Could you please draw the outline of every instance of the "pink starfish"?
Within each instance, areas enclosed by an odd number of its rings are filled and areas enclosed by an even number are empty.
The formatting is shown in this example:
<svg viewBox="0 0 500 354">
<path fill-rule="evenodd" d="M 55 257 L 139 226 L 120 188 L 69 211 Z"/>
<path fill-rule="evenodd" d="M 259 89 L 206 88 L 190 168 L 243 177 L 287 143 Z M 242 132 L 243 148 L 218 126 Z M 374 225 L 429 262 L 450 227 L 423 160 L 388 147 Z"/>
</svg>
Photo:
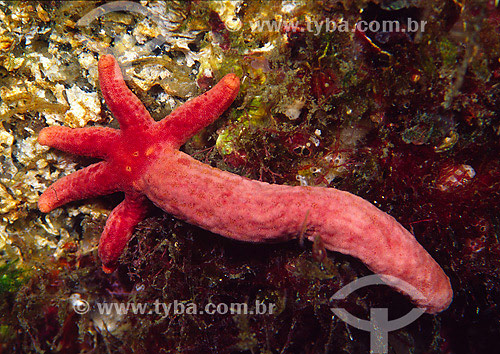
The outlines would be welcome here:
<svg viewBox="0 0 500 354">
<path fill-rule="evenodd" d="M 452 289 L 448 278 L 440 267 L 408 231 L 393 218 L 363 199 L 349 193 L 330 188 L 273 185 L 249 179 L 210 167 L 179 151 L 179 147 L 197 132 L 217 119 L 232 103 L 239 91 L 239 79 L 233 74 L 227 75 L 211 90 L 187 102 L 161 121 L 155 122 L 137 97 L 127 88 L 116 60 L 109 54 L 99 59 L 99 80 L 106 103 L 120 124 L 120 130 L 101 127 L 74 129 L 63 127 L 51 127 L 41 130 L 38 140 L 42 144 L 76 154 L 101 158 L 105 160 L 71 174 L 57 181 L 42 194 L 38 203 L 40 211 L 47 212 L 70 201 L 122 191 L 126 194 L 124 201 L 114 209 L 108 219 L 99 244 L 99 253 L 105 272 L 113 272 L 136 226 L 145 216 L 150 199 L 158 207 L 180 219 L 226 237 L 249 242 L 269 242 L 284 241 L 303 236 L 311 240 L 319 236 L 327 249 L 352 255 L 360 259 L 373 271 L 382 275 L 388 284 L 409 295 L 416 304 L 431 314 L 447 309 L 452 299 Z"/>
</svg>

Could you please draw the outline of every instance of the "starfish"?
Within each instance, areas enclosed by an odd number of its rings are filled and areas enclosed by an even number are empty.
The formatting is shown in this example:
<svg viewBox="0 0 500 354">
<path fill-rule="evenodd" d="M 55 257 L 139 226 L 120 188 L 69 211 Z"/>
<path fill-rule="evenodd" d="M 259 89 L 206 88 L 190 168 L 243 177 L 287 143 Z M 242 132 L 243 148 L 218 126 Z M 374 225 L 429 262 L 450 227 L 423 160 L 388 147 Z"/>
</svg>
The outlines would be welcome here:
<svg viewBox="0 0 500 354">
<path fill-rule="evenodd" d="M 430 313 L 437 313 L 447 308 L 452 301 L 452 291 L 449 279 L 440 267 L 411 234 L 393 218 L 363 199 L 347 192 L 331 188 L 278 185 L 251 180 L 204 164 L 178 150 L 188 139 L 218 118 L 233 102 L 239 91 L 239 77 L 229 73 L 209 91 L 185 103 L 161 121 L 154 121 L 142 103 L 126 86 L 117 62 L 111 54 L 100 57 L 98 66 L 100 86 L 107 105 L 119 123 L 120 129 L 93 127 L 75 129 L 55 126 L 42 129 L 38 138 L 39 143 L 71 153 L 99 158 L 104 160 L 59 179 L 42 194 L 38 202 L 39 210 L 46 213 L 68 202 L 123 191 L 126 198 L 109 215 L 99 243 L 99 255 L 105 272 L 109 273 L 115 270 L 136 226 L 146 215 L 150 202 L 179 219 L 226 237 L 246 242 L 275 242 L 304 237 L 312 241 L 320 237 L 326 249 L 357 257 L 395 289 L 410 296 L 417 306 Z"/>
</svg>

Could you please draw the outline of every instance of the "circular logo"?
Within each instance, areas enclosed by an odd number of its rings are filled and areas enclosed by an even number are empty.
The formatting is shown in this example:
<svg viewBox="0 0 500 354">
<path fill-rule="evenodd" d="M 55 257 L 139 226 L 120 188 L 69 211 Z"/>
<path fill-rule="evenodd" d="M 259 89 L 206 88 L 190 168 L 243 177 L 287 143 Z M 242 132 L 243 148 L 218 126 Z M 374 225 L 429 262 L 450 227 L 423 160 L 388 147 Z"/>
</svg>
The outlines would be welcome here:
<svg viewBox="0 0 500 354">
<path fill-rule="evenodd" d="M 85 314 L 90 310 L 90 306 L 87 300 L 81 299 L 79 294 L 72 294 L 70 298 L 71 304 L 73 309 L 76 313 L 81 315 Z"/>
<path fill-rule="evenodd" d="M 361 319 L 353 315 L 343 308 L 331 308 L 331 311 L 343 321 L 356 328 L 370 332 L 370 353 L 377 354 L 383 354 L 388 353 L 388 332 L 403 328 L 419 318 L 425 311 L 419 308 L 414 308 L 407 314 L 395 320 L 388 320 L 388 308 L 370 308 L 370 320 Z M 399 289 L 408 294 L 412 294 L 413 299 L 424 299 L 424 296 L 414 287 L 408 283 L 391 275 L 373 274 L 373 275 L 362 277 L 348 284 L 335 293 L 330 299 L 330 301 L 344 299 L 354 291 L 370 285 L 397 284 Z"/>
</svg>

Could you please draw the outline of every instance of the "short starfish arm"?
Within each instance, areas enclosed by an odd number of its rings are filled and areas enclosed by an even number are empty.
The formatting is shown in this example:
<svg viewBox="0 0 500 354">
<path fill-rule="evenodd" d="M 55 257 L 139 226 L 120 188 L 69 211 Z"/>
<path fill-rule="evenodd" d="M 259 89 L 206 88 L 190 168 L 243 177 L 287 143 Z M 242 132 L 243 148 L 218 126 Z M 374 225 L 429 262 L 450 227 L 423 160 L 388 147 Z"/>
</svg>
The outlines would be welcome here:
<svg viewBox="0 0 500 354">
<path fill-rule="evenodd" d="M 124 201 L 113 210 L 108 219 L 100 240 L 99 249 L 99 254 L 104 272 L 109 273 L 115 270 L 118 264 L 118 260 L 125 248 L 133 233 L 134 229 L 139 222 L 143 220 L 147 212 L 149 204 L 146 198 L 140 195 L 126 193 Z"/>
<path fill-rule="evenodd" d="M 51 185 L 39 198 L 38 205 L 40 211 L 47 213 L 56 208 L 72 201 L 103 195 L 114 193 L 120 189 L 120 179 L 116 172 L 112 170 L 107 162 L 99 162 L 77 171 L 60 179 Z"/>
<path fill-rule="evenodd" d="M 169 136 L 168 140 L 174 143 L 174 147 L 179 147 L 200 130 L 213 122 L 229 107 L 236 97 L 238 93 L 240 85 L 240 80 L 235 74 L 228 74 L 211 89 L 203 94 L 186 102 L 161 121 L 158 126 L 159 131 L 163 131 Z"/>
<path fill-rule="evenodd" d="M 38 142 L 43 145 L 50 146 L 57 149 L 74 154 L 93 157 L 103 158 L 107 157 L 107 153 L 110 146 L 116 145 L 120 137 L 120 132 L 116 129 L 100 127 L 79 128 L 75 129 L 67 127 L 57 126 L 42 129 L 39 134 L 38 138 Z"/>
<path fill-rule="evenodd" d="M 126 131 L 130 128 L 134 130 L 139 129 L 145 129 L 154 122 L 149 113 L 142 103 L 126 85 L 124 81 L 120 68 L 115 58 L 111 55 L 105 55 L 100 58 L 98 65 L 99 79 L 101 89 L 107 105 L 119 123 L 122 131 Z"/>
</svg>

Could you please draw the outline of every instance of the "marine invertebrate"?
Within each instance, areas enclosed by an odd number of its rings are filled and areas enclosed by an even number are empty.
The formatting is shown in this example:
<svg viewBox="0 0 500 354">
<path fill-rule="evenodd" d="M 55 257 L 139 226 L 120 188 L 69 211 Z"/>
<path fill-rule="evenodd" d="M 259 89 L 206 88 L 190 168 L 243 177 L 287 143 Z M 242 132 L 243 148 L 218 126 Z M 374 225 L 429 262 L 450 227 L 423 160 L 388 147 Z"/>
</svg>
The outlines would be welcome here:
<svg viewBox="0 0 500 354">
<path fill-rule="evenodd" d="M 149 201 L 178 218 L 226 237 L 246 242 L 274 242 L 303 237 L 313 240 L 320 236 L 326 248 L 355 256 L 363 261 L 372 271 L 386 276 L 388 284 L 411 296 L 416 304 L 431 314 L 444 310 L 451 302 L 452 292 L 449 280 L 440 267 L 409 232 L 393 218 L 363 199 L 349 193 L 330 188 L 275 185 L 248 179 L 208 166 L 179 151 L 179 147 L 195 133 L 215 120 L 231 105 L 239 90 L 239 78 L 233 74 L 227 75 L 209 91 L 185 103 L 160 122 L 155 122 L 140 101 L 126 86 L 116 60 L 109 54 L 99 60 L 99 75 L 102 92 L 108 106 L 120 124 L 120 130 L 102 127 L 75 129 L 64 127 L 49 127 L 40 131 L 39 142 L 71 153 L 101 158 L 105 161 L 94 164 L 58 180 L 43 193 L 39 201 L 39 210 L 46 212 L 74 200 L 121 191 L 125 192 L 125 200 L 110 214 L 100 241 L 99 252 L 105 272 L 113 271 L 138 222 L 145 217 Z M 410 284 L 416 291 L 405 286 Z"/>
<path fill-rule="evenodd" d="M 459 165 L 448 165 L 443 168 L 442 169 L 436 181 L 436 186 L 440 191 L 444 192 L 452 190 L 457 188 L 462 187 L 468 184 L 472 181 L 476 174 L 476 173 L 472 166 L 463 164 Z"/>
</svg>

